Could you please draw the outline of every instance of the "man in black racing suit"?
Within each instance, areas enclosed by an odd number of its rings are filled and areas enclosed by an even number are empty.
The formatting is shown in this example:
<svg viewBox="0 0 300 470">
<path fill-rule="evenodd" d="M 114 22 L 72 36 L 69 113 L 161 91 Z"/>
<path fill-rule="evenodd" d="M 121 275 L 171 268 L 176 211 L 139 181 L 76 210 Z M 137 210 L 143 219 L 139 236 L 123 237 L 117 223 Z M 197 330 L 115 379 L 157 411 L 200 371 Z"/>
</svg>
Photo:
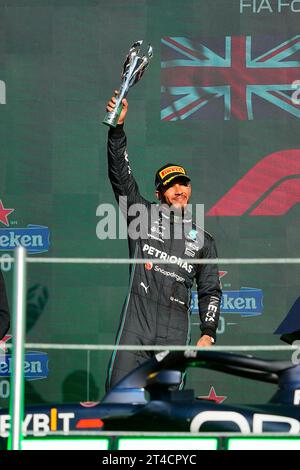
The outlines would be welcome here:
<svg viewBox="0 0 300 470">
<path fill-rule="evenodd" d="M 145 264 L 133 264 L 130 268 L 130 284 L 122 312 L 116 340 L 116 345 L 187 345 L 190 339 L 190 311 L 191 289 L 195 279 L 197 284 L 199 310 L 201 325 L 201 336 L 196 345 L 201 346 L 209 346 L 215 342 L 220 310 L 221 291 L 217 264 L 192 264 L 184 259 L 217 258 L 215 243 L 212 236 L 195 225 L 187 212 L 184 217 L 176 215 L 176 208 L 182 209 L 187 205 L 191 192 L 190 178 L 186 174 L 184 168 L 178 165 L 167 164 L 156 173 L 156 194 L 161 204 L 152 204 L 141 196 L 129 164 L 123 125 L 128 106 L 127 100 L 124 98 L 122 111 L 116 128 L 111 127 L 108 134 L 108 164 L 109 176 L 116 199 L 127 216 L 129 252 L 130 258 L 145 259 Z M 108 368 L 106 386 L 107 391 L 132 370 L 149 358 L 154 352 L 138 351 L 113 351 Z M 136 206 L 145 217 L 142 236 L 137 237 L 130 228 L 131 222 L 130 209 Z M 184 224 L 190 228 L 181 236 L 176 236 L 177 230 Z M 106 110 L 111 111 L 115 104 L 115 97 L 111 97 Z M 148 262 L 148 258 L 171 262 L 169 264 Z M 127 206 L 124 211 L 125 199 Z M 175 207 L 175 212 L 169 209 Z"/>
</svg>

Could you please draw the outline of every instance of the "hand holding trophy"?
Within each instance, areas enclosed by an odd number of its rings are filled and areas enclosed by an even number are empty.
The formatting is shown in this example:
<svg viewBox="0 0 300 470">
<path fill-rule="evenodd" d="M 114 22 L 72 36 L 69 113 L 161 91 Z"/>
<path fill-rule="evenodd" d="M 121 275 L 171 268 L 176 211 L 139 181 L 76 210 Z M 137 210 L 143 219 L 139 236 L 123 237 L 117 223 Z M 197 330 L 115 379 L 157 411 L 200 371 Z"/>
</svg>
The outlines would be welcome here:
<svg viewBox="0 0 300 470">
<path fill-rule="evenodd" d="M 141 40 L 134 43 L 131 47 L 124 63 L 123 69 L 121 77 L 122 81 L 121 85 L 117 94 L 116 102 L 113 111 L 107 113 L 103 121 L 103 123 L 109 126 L 116 127 L 122 108 L 122 101 L 126 96 L 128 94 L 129 88 L 136 84 L 141 78 L 150 61 L 153 56 L 153 50 L 151 45 L 148 45 L 147 53 L 142 56 L 139 56 L 139 49 L 143 42 Z"/>
</svg>

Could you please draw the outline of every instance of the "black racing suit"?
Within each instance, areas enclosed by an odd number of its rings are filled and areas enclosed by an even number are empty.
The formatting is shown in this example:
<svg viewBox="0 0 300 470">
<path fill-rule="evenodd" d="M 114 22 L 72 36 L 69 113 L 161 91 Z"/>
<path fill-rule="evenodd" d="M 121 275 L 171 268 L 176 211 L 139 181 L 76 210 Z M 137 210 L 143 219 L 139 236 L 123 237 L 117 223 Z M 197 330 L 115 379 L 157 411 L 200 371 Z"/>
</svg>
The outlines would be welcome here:
<svg viewBox="0 0 300 470">
<path fill-rule="evenodd" d="M 126 138 L 123 127 L 119 125 L 115 128 L 110 128 L 108 136 L 108 160 L 109 176 L 117 201 L 127 215 L 129 251 L 130 258 L 145 259 L 145 264 L 132 264 L 128 294 L 123 307 L 116 340 L 116 345 L 187 345 L 190 339 L 190 311 L 191 289 L 195 279 L 197 286 L 202 335 L 207 334 L 215 339 L 220 309 L 221 291 L 217 264 L 202 265 L 186 263 L 184 259 L 199 258 L 217 258 L 215 243 L 211 235 L 197 227 L 191 220 L 174 215 L 166 205 L 150 203 L 141 196 L 136 182 L 130 169 L 126 147 Z M 108 369 L 106 385 L 107 390 L 151 356 L 154 352 L 138 351 L 114 351 L 111 357 Z M 145 217 L 142 225 L 143 231 L 142 236 L 136 239 L 131 226 L 134 220 L 130 210 L 134 204 L 141 204 L 141 211 Z M 171 261 L 172 264 L 147 263 L 148 258 Z M 184 231 L 184 236 L 175 235 L 183 224 L 184 220 L 188 229 Z M 124 200 L 120 196 L 127 196 L 127 213 L 124 209 Z"/>
</svg>

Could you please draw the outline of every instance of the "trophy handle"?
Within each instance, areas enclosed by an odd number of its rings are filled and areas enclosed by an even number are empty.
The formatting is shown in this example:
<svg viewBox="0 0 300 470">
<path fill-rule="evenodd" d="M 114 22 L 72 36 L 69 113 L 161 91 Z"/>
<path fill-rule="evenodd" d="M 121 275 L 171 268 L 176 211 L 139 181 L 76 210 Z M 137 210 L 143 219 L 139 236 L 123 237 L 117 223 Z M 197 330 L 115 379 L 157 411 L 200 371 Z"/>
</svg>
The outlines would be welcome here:
<svg viewBox="0 0 300 470">
<path fill-rule="evenodd" d="M 121 87 L 118 96 L 116 100 L 116 104 L 114 110 L 110 112 L 107 112 L 104 118 L 103 123 L 104 124 L 115 128 L 117 125 L 123 106 L 122 101 L 125 97 L 127 93 L 125 89 Z"/>
<path fill-rule="evenodd" d="M 116 127 L 122 110 L 122 103 L 112 111 L 111 112 L 107 112 L 104 118 L 103 123 L 104 124 L 111 127 Z"/>
</svg>

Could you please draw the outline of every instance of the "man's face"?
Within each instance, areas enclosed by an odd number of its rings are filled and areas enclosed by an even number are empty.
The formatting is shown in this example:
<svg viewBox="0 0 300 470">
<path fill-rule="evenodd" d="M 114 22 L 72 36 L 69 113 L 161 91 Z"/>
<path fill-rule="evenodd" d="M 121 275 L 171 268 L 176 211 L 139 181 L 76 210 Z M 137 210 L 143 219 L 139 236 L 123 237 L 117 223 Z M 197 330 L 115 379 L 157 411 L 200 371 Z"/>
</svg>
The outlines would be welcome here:
<svg viewBox="0 0 300 470">
<path fill-rule="evenodd" d="M 163 202 L 168 204 L 169 206 L 173 206 L 176 208 L 184 208 L 188 203 L 191 196 L 191 183 L 184 178 L 179 177 L 172 180 L 171 184 L 156 193 L 158 198 Z"/>
</svg>

